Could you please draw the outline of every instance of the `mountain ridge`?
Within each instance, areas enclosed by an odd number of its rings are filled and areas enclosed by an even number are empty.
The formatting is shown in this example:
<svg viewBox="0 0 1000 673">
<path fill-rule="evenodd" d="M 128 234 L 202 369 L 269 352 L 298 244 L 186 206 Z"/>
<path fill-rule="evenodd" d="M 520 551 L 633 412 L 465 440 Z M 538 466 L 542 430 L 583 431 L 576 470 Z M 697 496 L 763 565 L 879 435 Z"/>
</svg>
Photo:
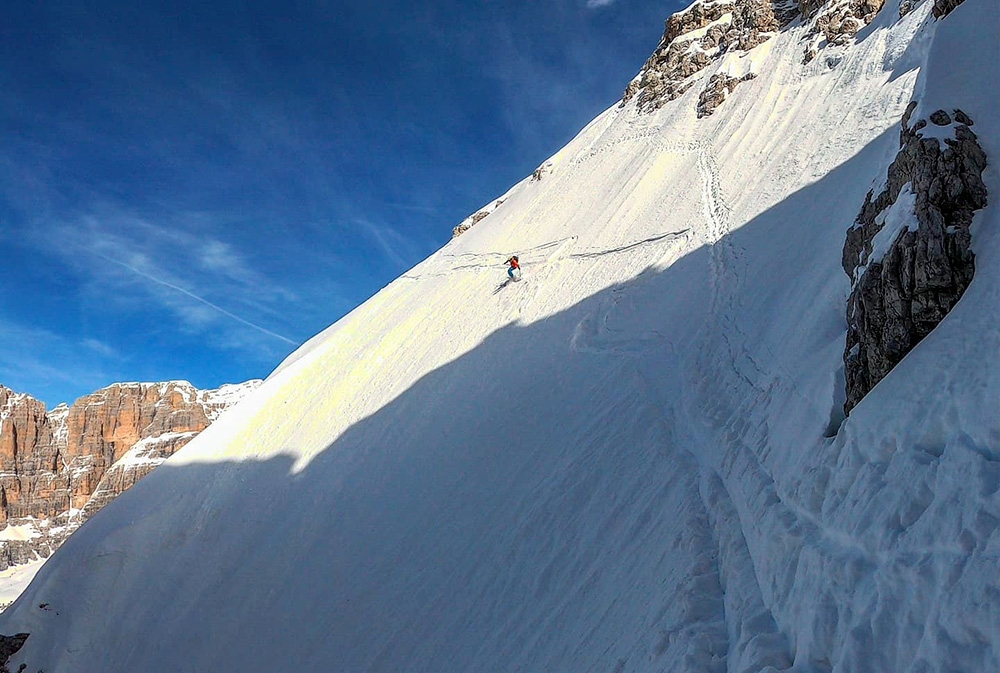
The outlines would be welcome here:
<svg viewBox="0 0 1000 673">
<path fill-rule="evenodd" d="M 154 383 L 125 382 L 112 384 L 68 404 L 63 403 L 47 412 L 44 404 L 25 393 L 16 393 L 0 384 L 0 570 L 49 556 L 68 536 L 90 517 L 173 454 L 261 382 L 254 381 L 201 391 L 184 380 Z"/>
</svg>

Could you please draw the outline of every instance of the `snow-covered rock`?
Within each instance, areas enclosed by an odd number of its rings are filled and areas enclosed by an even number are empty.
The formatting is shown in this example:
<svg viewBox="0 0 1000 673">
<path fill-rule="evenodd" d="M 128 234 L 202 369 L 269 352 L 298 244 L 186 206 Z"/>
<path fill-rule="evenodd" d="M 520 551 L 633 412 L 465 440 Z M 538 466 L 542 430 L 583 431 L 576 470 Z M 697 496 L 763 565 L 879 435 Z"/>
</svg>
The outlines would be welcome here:
<svg viewBox="0 0 1000 673">
<path fill-rule="evenodd" d="M 699 0 L 686 9 L 673 15 L 666 21 L 664 34 L 658 46 L 625 91 L 621 105 L 627 105 L 634 97 L 637 108 L 646 112 L 652 112 L 682 95 L 698 81 L 697 74 L 722 58 L 725 54 L 746 52 L 765 42 L 798 15 L 797 7 L 792 2 L 764 0 Z M 718 94 L 721 77 L 744 80 L 753 77 L 735 78 L 726 73 L 715 73 L 700 98 L 715 98 L 712 109 L 725 98 Z"/>
<path fill-rule="evenodd" d="M 453 228 L 452 237 L 456 237 L 462 234 L 492 213 L 497 208 L 504 202 L 502 198 L 495 201 L 478 211 L 474 213 Z"/>
<path fill-rule="evenodd" d="M 737 87 L 741 83 L 753 79 L 756 75 L 752 71 L 740 77 L 735 77 L 723 72 L 712 75 L 706 87 L 699 95 L 697 114 L 699 118 L 711 115 Z"/>
<path fill-rule="evenodd" d="M 815 58 L 820 48 L 827 45 L 842 46 L 850 43 L 860 30 L 870 23 L 884 6 L 884 0 L 832 0 L 820 6 L 812 20 L 810 35 L 816 36 L 807 48 L 804 57 L 806 63 Z M 808 12 L 803 15 L 809 17 Z"/>
<path fill-rule="evenodd" d="M 987 206 L 987 189 L 982 177 L 988 158 L 970 127 L 974 122 L 961 110 L 931 112 L 928 120 L 916 120 L 910 129 L 910 117 L 917 104 L 911 103 L 903 117 L 899 153 L 888 168 L 884 189 L 876 195 L 870 191 L 853 226 L 849 229 L 843 253 L 843 268 L 853 282 L 847 308 L 848 332 L 845 350 L 846 414 L 924 338 L 941 322 L 962 296 L 976 272 L 970 227 L 977 211 Z"/>
</svg>

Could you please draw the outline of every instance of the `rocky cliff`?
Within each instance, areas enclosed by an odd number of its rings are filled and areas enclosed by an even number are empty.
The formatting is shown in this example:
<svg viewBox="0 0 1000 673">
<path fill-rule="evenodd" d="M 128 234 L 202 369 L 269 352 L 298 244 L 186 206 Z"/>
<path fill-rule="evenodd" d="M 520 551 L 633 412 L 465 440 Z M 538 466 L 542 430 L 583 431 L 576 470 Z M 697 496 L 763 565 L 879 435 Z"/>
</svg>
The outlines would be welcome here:
<svg viewBox="0 0 1000 673">
<path fill-rule="evenodd" d="M 469 229 L 488 216 L 503 203 L 503 199 L 498 199 L 485 207 L 474 213 L 464 220 L 458 225 L 453 228 L 452 237 L 454 238 L 464 233 Z"/>
<path fill-rule="evenodd" d="M 715 2 L 699 2 L 673 15 L 666 21 L 664 34 L 657 48 L 624 92 L 622 106 L 634 99 L 639 110 L 650 112 L 679 97 L 698 82 L 696 75 L 720 59 L 728 52 L 747 51 L 766 41 L 798 15 L 798 7 L 792 3 L 763 0 L 734 0 Z"/>
<path fill-rule="evenodd" d="M 848 230 L 841 264 L 853 283 L 847 309 L 848 331 L 844 357 L 847 413 L 923 338 L 933 330 L 956 304 L 973 278 L 975 267 L 970 228 L 975 211 L 987 206 L 987 192 L 982 176 L 988 160 L 972 128 L 974 121 L 960 109 L 940 110 L 910 124 L 917 102 L 912 102 L 903 116 L 899 152 L 886 173 L 884 187 L 869 192 L 853 226 Z"/>
<path fill-rule="evenodd" d="M 71 407 L 63 404 L 48 412 L 42 402 L 0 386 L 0 569 L 48 555 L 79 525 L 177 451 L 237 401 L 260 384 L 257 380 L 212 390 L 200 390 L 185 382 L 115 384 L 79 399 Z"/>
<path fill-rule="evenodd" d="M 805 36 L 804 63 L 811 62 L 824 48 L 849 45 L 861 29 L 872 21 L 884 5 L 883 0 L 709 0 L 695 3 L 667 19 L 659 45 L 624 92 L 621 107 L 633 102 L 641 112 L 652 112 L 697 86 L 700 90 L 696 111 L 699 118 L 710 116 L 739 83 L 753 79 L 756 75 L 750 63 L 739 63 L 738 58 L 771 38 L 794 22 L 809 26 Z M 962 0 L 937 0 L 942 4 L 941 13 Z M 724 59 L 731 54 L 737 59 Z"/>
</svg>

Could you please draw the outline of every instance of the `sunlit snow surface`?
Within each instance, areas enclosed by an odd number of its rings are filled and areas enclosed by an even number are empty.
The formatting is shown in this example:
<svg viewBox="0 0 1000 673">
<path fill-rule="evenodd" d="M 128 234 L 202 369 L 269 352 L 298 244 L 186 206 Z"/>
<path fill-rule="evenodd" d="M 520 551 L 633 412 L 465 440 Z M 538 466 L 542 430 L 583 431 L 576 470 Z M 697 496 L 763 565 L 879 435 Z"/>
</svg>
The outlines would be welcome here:
<svg viewBox="0 0 1000 673">
<path fill-rule="evenodd" d="M 10 567 L 0 572 L 0 607 L 7 605 L 19 596 L 40 568 L 45 563 L 45 559 L 38 559 L 28 563 Z"/>
<path fill-rule="evenodd" d="M 900 21 L 891 2 L 833 69 L 820 57 L 802 66 L 803 30 L 795 27 L 748 55 L 759 77 L 740 86 L 711 118 L 695 120 L 696 87 L 652 116 L 612 107 L 555 156 L 542 180 L 521 182 L 493 213 L 294 354 L 257 392 L 89 522 L 56 553 L 18 603 L 0 617 L 0 632 L 33 634 L 11 664 L 49 671 L 527 671 L 707 671 L 1000 671 L 1000 494 L 1000 290 L 998 222 L 997 2 L 970 0 L 937 23 L 926 1 Z M 871 185 L 878 184 L 897 149 L 899 119 L 913 97 L 927 114 L 940 107 L 964 109 L 992 162 L 985 176 L 992 204 L 973 223 L 977 276 L 954 311 L 841 423 L 845 302 L 850 283 L 839 265 L 844 239 Z M 525 279 L 495 292 L 511 253 L 520 255 Z"/>
</svg>

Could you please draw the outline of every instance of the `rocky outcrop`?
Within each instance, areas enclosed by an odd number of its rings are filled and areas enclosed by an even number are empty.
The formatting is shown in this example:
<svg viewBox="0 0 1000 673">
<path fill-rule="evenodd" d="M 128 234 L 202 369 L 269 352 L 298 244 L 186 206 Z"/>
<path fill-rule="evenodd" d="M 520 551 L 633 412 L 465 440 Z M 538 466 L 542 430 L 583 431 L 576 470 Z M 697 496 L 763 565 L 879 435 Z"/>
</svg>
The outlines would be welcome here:
<svg viewBox="0 0 1000 673">
<path fill-rule="evenodd" d="M 624 91 L 621 108 L 633 101 L 640 112 L 649 113 L 680 97 L 696 84 L 697 75 L 728 53 L 747 51 L 765 42 L 795 19 L 801 17 L 809 25 L 803 63 L 812 61 L 823 47 L 849 44 L 861 29 L 872 21 L 882 8 L 885 0 L 730 0 L 700 1 L 673 15 L 666 21 L 664 33 L 656 49 Z M 726 99 L 722 91 L 731 92 L 729 80 L 719 81 L 723 74 L 715 73 L 699 96 L 698 117 L 708 116 L 713 108 Z M 947 13 L 964 0 L 935 0 L 935 16 Z M 901 15 L 910 10 L 908 5 L 899 7 Z M 741 81 L 750 78 L 744 74 Z"/>
<path fill-rule="evenodd" d="M 767 41 L 778 31 L 797 17 L 798 11 L 794 2 L 769 2 L 762 0 L 750 0 L 734 2 L 732 24 L 723 41 L 724 51 L 747 51 Z"/>
<path fill-rule="evenodd" d="M 935 0 L 932 10 L 934 17 L 939 19 L 946 16 L 957 7 L 965 1 L 963 0 Z"/>
<path fill-rule="evenodd" d="M 7 665 L 10 657 L 19 651 L 30 636 L 28 633 L 20 633 L 12 636 L 0 635 L 0 673 L 9 672 Z M 23 670 L 24 666 L 20 668 Z"/>
<path fill-rule="evenodd" d="M 852 41 L 859 31 L 871 22 L 882 8 L 885 0 L 835 0 L 819 6 L 809 0 L 799 5 L 803 7 L 803 16 L 811 18 L 815 14 L 809 36 L 813 37 L 806 48 L 803 58 L 804 63 L 810 62 L 819 52 L 822 47 L 830 45 L 844 45 Z"/>
<path fill-rule="evenodd" d="M 59 476 L 65 450 L 65 422 L 67 409 L 64 405 L 54 410 L 51 420 L 47 415 L 44 404 L 27 395 L 19 394 L 0 386 L 0 525 L 13 517 L 39 515 L 43 517 L 51 516 L 70 507 L 70 488 L 67 480 Z M 35 480 L 26 475 L 39 476 Z"/>
<path fill-rule="evenodd" d="M 75 528 L 173 454 L 260 382 L 253 381 L 235 386 L 225 386 L 216 390 L 200 391 L 187 382 L 115 384 L 77 400 L 72 406 L 60 405 L 47 414 L 43 403 L 0 385 L 0 569 L 49 555 Z"/>
<path fill-rule="evenodd" d="M 853 226 L 848 231 L 841 264 L 854 285 L 847 305 L 848 331 L 844 356 L 846 387 L 846 414 L 921 340 L 932 331 L 959 300 L 973 278 L 975 267 L 970 228 L 975 211 L 987 205 L 987 191 L 981 176 L 988 160 L 971 128 L 973 121 L 962 110 L 939 111 L 909 126 L 916 103 L 911 103 L 903 117 L 899 153 L 888 169 L 884 187 L 869 192 Z"/>
<path fill-rule="evenodd" d="M 453 239 L 464 233 L 493 212 L 504 202 L 504 199 L 499 199 L 486 207 L 476 212 L 464 220 L 458 225 L 453 228 L 452 237 Z"/>
<path fill-rule="evenodd" d="M 695 83 L 693 76 L 706 68 L 728 52 L 749 50 L 767 40 L 797 15 L 797 8 L 792 3 L 777 3 L 766 0 L 721 0 L 717 2 L 698 2 L 681 12 L 672 15 L 666 22 L 664 34 L 652 56 L 646 61 L 639 74 L 626 88 L 621 105 L 625 107 L 634 97 L 638 109 L 643 112 L 652 112 L 685 93 Z"/>
<path fill-rule="evenodd" d="M 488 216 L 489 212 L 483 211 L 478 211 L 472 215 L 461 223 L 453 228 L 452 238 L 458 237 L 487 216 Z"/>
<path fill-rule="evenodd" d="M 700 93 L 697 110 L 698 119 L 713 114 L 717 108 L 740 83 L 753 79 L 756 75 L 752 72 L 740 77 L 734 77 L 724 73 L 716 73 L 710 79 L 705 89 Z"/>
<path fill-rule="evenodd" d="M 899 18 L 902 18 L 911 12 L 916 6 L 919 2 L 919 0 L 900 0 L 898 14 Z"/>
<path fill-rule="evenodd" d="M 537 182 L 542 180 L 544 176 L 552 171 L 552 162 L 546 162 L 536 168 L 531 177 L 531 182 Z"/>
<path fill-rule="evenodd" d="M 637 109 L 646 112 L 652 112 L 683 94 L 694 83 L 687 81 L 689 77 L 705 68 L 721 55 L 719 44 L 731 24 L 733 3 L 729 2 L 714 3 L 696 3 L 685 10 L 671 16 L 665 23 L 665 30 L 659 44 L 642 68 L 639 74 L 627 87 L 622 100 L 623 107 L 635 96 Z"/>
</svg>

